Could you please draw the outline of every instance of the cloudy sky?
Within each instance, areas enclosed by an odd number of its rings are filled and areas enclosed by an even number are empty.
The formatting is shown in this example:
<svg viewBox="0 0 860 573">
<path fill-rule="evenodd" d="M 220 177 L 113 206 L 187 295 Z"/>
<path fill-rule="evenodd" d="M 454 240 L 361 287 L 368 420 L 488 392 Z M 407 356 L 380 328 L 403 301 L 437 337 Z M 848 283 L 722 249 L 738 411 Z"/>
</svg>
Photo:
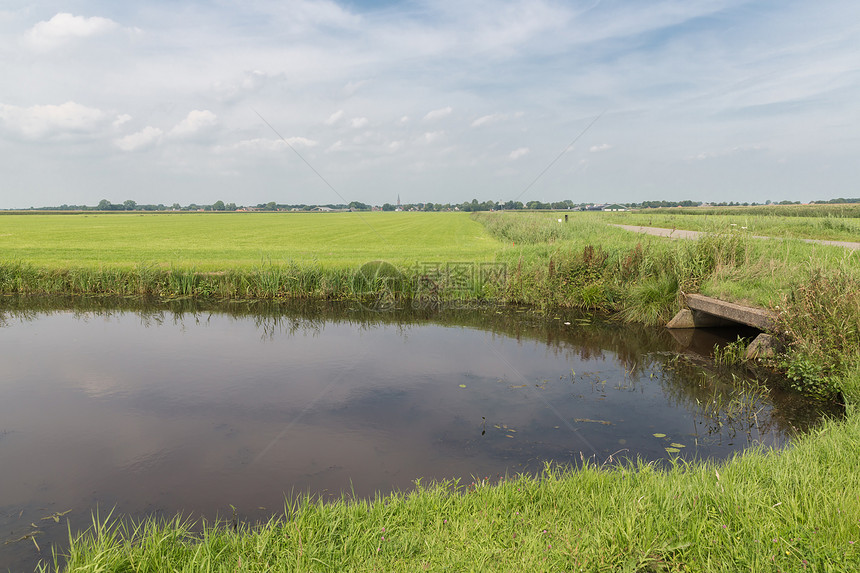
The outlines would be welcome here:
<svg viewBox="0 0 860 573">
<path fill-rule="evenodd" d="M 860 4 L 856 0 L 811 2 L 807 0 L 606 0 L 382 1 L 228 0 L 122 2 L 89 0 L 55 2 L 6 0 L 0 6 L 0 208 L 115 202 L 206 204 L 219 200 L 241 204 L 367 202 L 458 202 L 472 199 L 596 202 L 688 199 L 722 201 L 809 200 L 860 196 Z"/>
</svg>

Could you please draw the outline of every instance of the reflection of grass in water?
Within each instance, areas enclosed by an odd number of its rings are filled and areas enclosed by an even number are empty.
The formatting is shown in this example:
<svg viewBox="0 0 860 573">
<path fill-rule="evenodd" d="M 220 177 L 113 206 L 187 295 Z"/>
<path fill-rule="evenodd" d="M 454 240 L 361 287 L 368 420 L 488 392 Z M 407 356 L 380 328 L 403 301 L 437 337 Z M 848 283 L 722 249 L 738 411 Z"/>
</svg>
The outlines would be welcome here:
<svg viewBox="0 0 860 573">
<path fill-rule="evenodd" d="M 686 409 L 703 422 L 707 433 L 712 436 L 745 434 L 751 443 L 754 432 L 759 435 L 775 433 L 786 438 L 795 435 L 798 426 L 804 426 L 785 416 L 778 406 L 770 406 L 773 399 L 769 389 L 757 380 L 732 373 L 724 374 L 707 370 L 680 357 L 674 357 L 666 360 L 662 368 L 662 374 L 659 378 L 662 389 L 670 402 Z"/>
<path fill-rule="evenodd" d="M 851 415 L 845 423 L 826 423 L 817 433 L 780 452 L 752 451 L 722 463 L 675 461 L 663 470 L 641 462 L 619 467 L 599 466 L 589 462 L 573 473 L 548 466 L 542 477 L 512 477 L 494 482 L 477 475 L 472 483 L 416 484 L 415 490 L 367 500 L 345 498 L 325 503 L 307 497 L 287 502 L 285 514 L 260 525 L 229 521 L 196 527 L 186 521 L 152 519 L 136 526 L 101 520 L 91 531 L 74 538 L 66 571 L 103 570 L 154 570 L 412 571 L 416 570 L 665 571 L 857 570 L 860 566 L 856 519 L 860 512 L 860 485 L 855 476 L 856 444 L 860 442 L 860 417 Z"/>
</svg>

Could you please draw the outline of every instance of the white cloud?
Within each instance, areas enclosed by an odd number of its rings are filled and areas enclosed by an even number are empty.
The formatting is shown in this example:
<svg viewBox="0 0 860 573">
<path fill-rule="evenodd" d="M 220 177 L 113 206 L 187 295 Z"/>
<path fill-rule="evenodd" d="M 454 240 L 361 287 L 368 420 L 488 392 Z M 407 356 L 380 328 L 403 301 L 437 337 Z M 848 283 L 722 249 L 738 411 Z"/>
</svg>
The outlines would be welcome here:
<svg viewBox="0 0 860 573">
<path fill-rule="evenodd" d="M 324 122 L 325 125 L 333 125 L 339 121 L 344 115 L 344 110 L 340 109 L 329 116 Z"/>
<path fill-rule="evenodd" d="M 409 116 L 408 116 L 405 115 L 400 118 L 399 123 L 401 125 L 406 125 L 410 120 Z"/>
<path fill-rule="evenodd" d="M 504 117 L 502 114 L 492 114 L 490 115 L 486 115 L 478 118 L 472 122 L 471 127 L 477 127 L 499 121 Z"/>
<path fill-rule="evenodd" d="M 73 39 L 85 38 L 106 33 L 118 28 L 118 24 L 111 19 L 100 17 L 90 17 L 76 16 L 69 13 L 58 13 L 47 21 L 40 21 L 31 28 L 27 35 L 27 39 L 32 46 L 41 50 L 47 50 L 55 48 Z"/>
<path fill-rule="evenodd" d="M 437 131 L 433 132 L 425 132 L 421 139 L 426 143 L 432 143 L 440 139 L 444 135 L 445 131 Z"/>
<path fill-rule="evenodd" d="M 692 157 L 688 158 L 698 160 L 698 161 L 707 160 L 752 153 L 763 151 L 762 145 L 742 145 L 726 149 L 714 151 L 701 152 Z"/>
<path fill-rule="evenodd" d="M 227 153 L 235 151 L 243 151 L 256 152 L 261 151 L 272 152 L 283 151 L 289 147 L 298 148 L 308 148 L 317 146 L 319 142 L 314 140 L 298 136 L 282 139 L 277 139 L 257 138 L 239 141 L 230 145 L 222 146 L 217 146 L 214 150 L 218 153 Z"/>
<path fill-rule="evenodd" d="M 161 141 L 163 133 L 161 129 L 150 126 L 148 126 L 143 129 L 135 133 L 125 136 L 114 141 L 115 145 L 120 149 L 127 152 L 134 151 L 151 147 L 157 144 Z"/>
<path fill-rule="evenodd" d="M 404 143 L 403 141 L 391 141 L 387 146 L 388 151 L 393 153 L 399 150 L 403 147 Z"/>
<path fill-rule="evenodd" d="M 508 157 L 511 160 L 516 160 L 528 154 L 530 151 L 528 147 L 520 147 L 510 153 Z"/>
<path fill-rule="evenodd" d="M 591 152 L 599 152 L 606 151 L 612 148 L 612 145 L 605 143 L 597 145 L 595 145 L 590 147 L 589 150 Z"/>
<path fill-rule="evenodd" d="M 472 128 L 502 122 L 514 118 L 522 117 L 523 113 L 521 112 L 514 113 L 496 113 L 482 116 L 476 119 L 471 124 Z"/>
<path fill-rule="evenodd" d="M 422 118 L 426 121 L 431 121 L 440 119 L 445 117 L 451 114 L 453 110 L 450 106 L 438 109 L 430 111 Z"/>
<path fill-rule="evenodd" d="M 112 124 L 115 127 L 119 127 L 132 119 L 131 115 L 123 114 L 116 117 Z"/>
<path fill-rule="evenodd" d="M 318 141 L 299 136 L 294 137 L 286 138 L 286 142 L 293 147 L 303 147 L 308 148 L 317 146 L 319 143 Z"/>
<path fill-rule="evenodd" d="M 69 101 L 59 105 L 37 105 L 26 108 L 4 104 L 0 104 L 0 121 L 8 129 L 29 138 L 40 138 L 46 136 L 92 132 L 104 125 L 109 118 L 107 114 L 100 110 Z"/>
<path fill-rule="evenodd" d="M 351 126 L 356 129 L 361 128 L 367 125 L 370 121 L 365 117 L 356 117 L 351 120 Z"/>
<path fill-rule="evenodd" d="M 274 77 L 261 70 L 254 70 L 252 71 L 245 71 L 236 79 L 225 81 L 220 79 L 213 82 L 212 88 L 222 101 L 233 101 L 243 96 L 255 93 L 261 90 Z"/>
<path fill-rule="evenodd" d="M 369 80 L 354 81 L 356 82 L 351 81 L 346 84 L 343 89 L 342 92 L 345 97 L 350 97 L 357 93 L 361 88 L 369 83 Z"/>
<path fill-rule="evenodd" d="M 186 138 L 194 135 L 201 131 L 213 126 L 217 123 L 217 116 L 212 112 L 208 110 L 192 110 L 182 121 L 172 128 L 168 135 L 175 138 Z"/>
</svg>

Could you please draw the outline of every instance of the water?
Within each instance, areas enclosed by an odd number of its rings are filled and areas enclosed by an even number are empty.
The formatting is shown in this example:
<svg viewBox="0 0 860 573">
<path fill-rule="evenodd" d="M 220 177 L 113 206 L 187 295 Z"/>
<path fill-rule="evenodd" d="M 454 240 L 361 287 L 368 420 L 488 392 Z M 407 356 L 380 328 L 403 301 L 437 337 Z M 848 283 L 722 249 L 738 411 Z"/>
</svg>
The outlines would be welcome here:
<svg viewBox="0 0 860 573">
<path fill-rule="evenodd" d="M 412 486 L 415 479 L 459 479 L 461 483 L 522 472 L 538 472 L 546 462 L 579 464 L 583 458 L 612 463 L 625 457 L 659 460 L 673 457 L 723 458 L 754 443 L 778 447 L 819 418 L 821 411 L 770 390 L 739 391 L 751 383 L 722 376 L 697 364 L 696 356 L 714 345 L 714 334 L 678 342 L 666 330 L 602 324 L 577 315 L 541 316 L 515 309 L 435 314 L 376 314 L 345 306 L 235 306 L 230 309 L 205 309 L 175 302 L 173 309 L 107 310 L 79 302 L 77 310 L 7 310 L 0 313 L 0 541 L 16 541 L 38 528 L 37 547 L 30 538 L 0 546 L 0 569 L 26 570 L 50 556 L 50 544 L 64 542 L 69 521 L 73 530 L 91 525 L 91 512 L 115 510 L 133 516 L 182 514 L 208 518 L 229 517 L 234 506 L 243 520 L 265 519 L 282 511 L 285 498 L 301 494 L 366 496 Z"/>
</svg>

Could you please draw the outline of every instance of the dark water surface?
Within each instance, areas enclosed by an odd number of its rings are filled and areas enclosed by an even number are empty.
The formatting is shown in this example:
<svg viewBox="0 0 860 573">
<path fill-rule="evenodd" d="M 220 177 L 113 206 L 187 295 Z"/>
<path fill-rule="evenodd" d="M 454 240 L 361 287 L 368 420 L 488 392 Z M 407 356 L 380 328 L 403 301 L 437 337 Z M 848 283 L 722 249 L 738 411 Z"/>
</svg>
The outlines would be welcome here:
<svg viewBox="0 0 860 573">
<path fill-rule="evenodd" d="M 67 519 L 73 530 L 91 525 L 91 511 L 116 511 L 133 516 L 183 514 L 209 518 L 230 516 L 232 504 L 244 520 L 265 519 L 282 511 L 285 498 L 305 492 L 339 496 L 344 490 L 362 497 L 412 486 L 414 478 L 471 480 L 542 469 L 544 462 L 579 463 L 583 456 L 602 462 L 628 456 L 654 460 L 672 457 L 724 458 L 753 444 L 779 446 L 820 418 L 821 412 L 809 405 L 697 364 L 696 352 L 705 354 L 721 336 L 710 333 L 676 341 L 667 330 L 603 324 L 575 315 L 541 316 L 515 309 L 427 314 L 366 313 L 348 306 L 241 306 L 211 310 L 177 303 L 171 308 L 110 310 L 78 303 L 75 310 L 0 309 L 0 569 L 31 570 L 39 559 L 50 559 L 50 546 L 67 538 Z M 36 542 L 24 536 L 37 529 Z"/>
</svg>

